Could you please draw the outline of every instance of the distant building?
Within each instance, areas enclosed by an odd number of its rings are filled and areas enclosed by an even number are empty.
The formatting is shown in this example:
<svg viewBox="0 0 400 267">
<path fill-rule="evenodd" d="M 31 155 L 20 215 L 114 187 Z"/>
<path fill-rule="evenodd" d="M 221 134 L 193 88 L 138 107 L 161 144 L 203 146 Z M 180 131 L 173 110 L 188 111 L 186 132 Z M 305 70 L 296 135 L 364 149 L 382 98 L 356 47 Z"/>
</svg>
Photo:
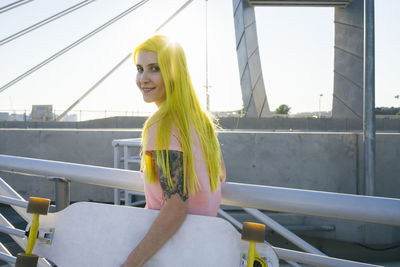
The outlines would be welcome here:
<svg viewBox="0 0 400 267">
<path fill-rule="evenodd" d="M 0 112 L 0 121 L 8 121 L 9 119 L 9 113 L 7 112 Z"/>
<path fill-rule="evenodd" d="M 49 121 L 53 120 L 53 118 L 52 105 L 33 105 L 32 108 L 31 117 L 32 121 Z"/>
</svg>

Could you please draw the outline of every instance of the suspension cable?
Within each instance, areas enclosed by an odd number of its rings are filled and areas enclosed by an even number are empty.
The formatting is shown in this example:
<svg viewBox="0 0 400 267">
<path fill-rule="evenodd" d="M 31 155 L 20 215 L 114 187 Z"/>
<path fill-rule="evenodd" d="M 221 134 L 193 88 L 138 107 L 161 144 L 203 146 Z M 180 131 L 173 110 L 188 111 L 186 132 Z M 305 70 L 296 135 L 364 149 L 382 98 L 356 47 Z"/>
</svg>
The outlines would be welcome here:
<svg viewBox="0 0 400 267">
<path fill-rule="evenodd" d="M 24 35 L 47 24 L 66 15 L 83 7 L 90 3 L 94 2 L 96 0 L 85 0 L 58 13 L 47 18 L 28 27 L 3 39 L 1 40 L 0 41 L 0 46 L 1 46 Z"/>
<path fill-rule="evenodd" d="M 48 58 L 11 81 L 4 85 L 0 89 L 0 93 L 24 78 L 31 74 L 52 61 L 86 40 L 93 36 L 99 32 L 112 24 L 125 16 L 131 12 L 144 4 L 150 0 L 143 0 L 128 9 L 107 22 L 86 35 L 76 41 Z"/>
<path fill-rule="evenodd" d="M 3 13 L 4 13 L 19 6 L 26 4 L 34 0 L 20 0 L 15 2 L 14 2 L 2 7 L 0 7 L 0 14 Z"/>
<path fill-rule="evenodd" d="M 59 116 L 57 118 L 55 121 L 59 121 L 73 108 L 78 104 L 91 92 L 100 84 L 107 78 L 118 68 L 130 57 L 130 54 L 124 58 L 115 66 L 105 75 L 98 81 L 88 90 L 77 100 L 66 110 Z"/>
<path fill-rule="evenodd" d="M 91 92 L 96 88 L 107 78 L 116 70 L 127 60 L 131 57 L 132 53 L 130 53 L 127 55 L 117 64 L 105 75 L 99 80 L 88 90 L 76 101 L 69 107 L 59 116 L 55 119 L 55 121 L 59 121 L 70 111 L 78 104 Z M 190 4 L 193 0 L 189 0 L 186 2 L 163 23 L 154 31 L 156 32 L 160 30 L 166 25 L 178 14 Z"/>
<path fill-rule="evenodd" d="M 154 31 L 157 32 L 167 24 L 177 15 L 190 4 L 193 0 L 189 0 L 186 2 L 175 12 L 163 23 Z"/>
</svg>

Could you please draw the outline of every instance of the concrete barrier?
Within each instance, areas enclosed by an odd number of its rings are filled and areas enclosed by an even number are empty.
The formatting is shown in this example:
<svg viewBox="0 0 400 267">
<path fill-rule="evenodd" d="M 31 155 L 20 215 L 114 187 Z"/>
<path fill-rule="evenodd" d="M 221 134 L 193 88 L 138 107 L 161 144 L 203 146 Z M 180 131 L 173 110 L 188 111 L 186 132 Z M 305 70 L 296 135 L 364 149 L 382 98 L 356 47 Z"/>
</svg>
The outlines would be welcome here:
<svg viewBox="0 0 400 267">
<path fill-rule="evenodd" d="M 221 131 L 219 137 L 227 168 L 227 176 L 230 181 L 237 182 L 346 193 L 363 194 L 362 169 L 362 137 L 360 133 L 298 132 L 236 131 Z M 113 167 L 113 149 L 111 143 L 113 139 L 132 138 L 140 137 L 141 130 L 92 129 L 2 129 L 0 133 L 0 153 L 4 154 L 103 166 Z M 394 133 L 377 133 L 377 183 L 376 191 L 378 196 L 382 196 L 400 198 L 400 180 L 398 175 L 400 171 L 400 134 Z M 11 174 L 1 173 L 1 176 L 23 195 L 36 195 L 53 197 L 53 184 L 41 181 L 33 184 L 28 182 L 32 178 Z M 83 200 L 112 201 L 112 192 L 108 189 L 94 189 L 90 186 L 72 185 L 71 197 L 73 201 Z"/>
<path fill-rule="evenodd" d="M 277 131 L 300 131 L 337 132 L 362 131 L 362 121 L 357 119 L 344 119 L 325 117 L 321 118 L 305 117 L 298 118 L 296 117 L 274 116 L 267 118 L 254 118 L 222 117 L 218 119 L 223 129 L 255 129 Z M 141 129 L 147 117 L 111 117 L 109 118 L 78 122 L 53 122 L 55 121 L 44 122 L 0 121 L 0 128 L 69 128 L 82 129 L 105 128 L 120 128 Z M 377 131 L 392 132 L 400 132 L 400 116 L 377 116 L 376 121 L 376 127 Z"/>
</svg>

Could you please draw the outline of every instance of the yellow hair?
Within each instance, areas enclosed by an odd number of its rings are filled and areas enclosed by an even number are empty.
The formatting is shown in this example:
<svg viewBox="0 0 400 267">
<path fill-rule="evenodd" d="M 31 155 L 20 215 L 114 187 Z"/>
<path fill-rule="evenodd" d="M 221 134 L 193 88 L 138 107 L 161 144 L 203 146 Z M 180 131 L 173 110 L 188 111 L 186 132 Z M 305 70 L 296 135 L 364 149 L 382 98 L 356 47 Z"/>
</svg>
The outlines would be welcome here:
<svg viewBox="0 0 400 267">
<path fill-rule="evenodd" d="M 194 90 L 188 70 L 185 55 L 182 48 L 178 43 L 170 41 L 167 37 L 160 35 L 155 35 L 138 46 L 135 50 L 133 55 L 135 64 L 137 63 L 138 54 L 142 50 L 155 52 L 157 54 L 158 62 L 165 86 L 166 94 L 166 99 L 159 107 L 158 111 L 148 118 L 144 125 L 142 136 L 143 142 L 141 168 L 145 170 L 146 178 L 149 183 L 155 183 L 156 179 L 154 161 L 145 153 L 147 145 L 146 138 L 148 128 L 156 123 L 156 153 L 157 165 L 161 166 L 161 170 L 168 179 L 170 186 L 174 186 L 172 180 L 169 169 L 168 153 L 166 153 L 166 159 L 161 151 L 168 149 L 173 124 L 177 127 L 179 134 L 183 153 L 184 187 L 185 194 L 188 188 L 192 196 L 199 187 L 199 182 L 194 169 L 190 130 L 191 126 L 195 128 L 198 136 L 209 173 L 211 191 L 218 190 L 219 178 L 221 171 L 221 163 L 220 150 L 215 129 L 216 125 L 214 117 L 202 110 Z"/>
</svg>

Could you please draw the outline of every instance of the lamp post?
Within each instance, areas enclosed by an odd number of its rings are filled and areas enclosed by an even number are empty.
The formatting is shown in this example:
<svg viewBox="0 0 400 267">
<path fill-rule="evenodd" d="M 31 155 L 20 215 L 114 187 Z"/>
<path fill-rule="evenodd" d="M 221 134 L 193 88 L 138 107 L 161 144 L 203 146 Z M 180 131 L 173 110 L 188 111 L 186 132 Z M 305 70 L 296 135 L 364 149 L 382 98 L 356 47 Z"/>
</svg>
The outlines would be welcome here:
<svg viewBox="0 0 400 267">
<path fill-rule="evenodd" d="M 323 94 L 320 94 L 319 97 L 319 114 L 318 118 L 321 118 L 321 101 Z"/>
<path fill-rule="evenodd" d="M 206 110 L 209 111 L 210 111 L 210 106 L 209 91 L 208 76 L 208 13 L 207 8 L 208 10 L 207 3 L 208 5 L 208 0 L 205 0 L 205 23 L 206 39 L 205 43 L 206 47 L 206 86 L 205 84 L 206 92 Z"/>
</svg>

